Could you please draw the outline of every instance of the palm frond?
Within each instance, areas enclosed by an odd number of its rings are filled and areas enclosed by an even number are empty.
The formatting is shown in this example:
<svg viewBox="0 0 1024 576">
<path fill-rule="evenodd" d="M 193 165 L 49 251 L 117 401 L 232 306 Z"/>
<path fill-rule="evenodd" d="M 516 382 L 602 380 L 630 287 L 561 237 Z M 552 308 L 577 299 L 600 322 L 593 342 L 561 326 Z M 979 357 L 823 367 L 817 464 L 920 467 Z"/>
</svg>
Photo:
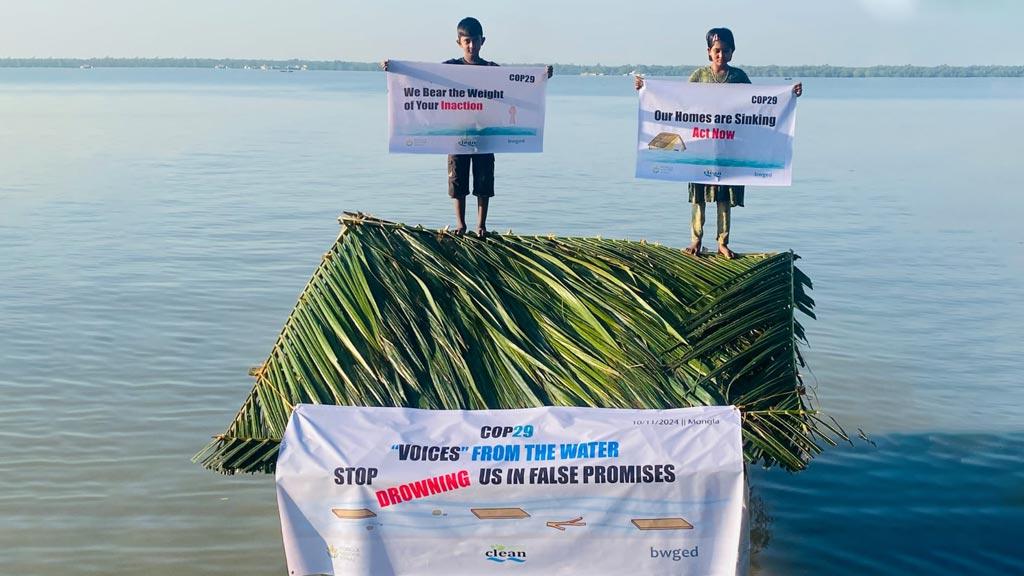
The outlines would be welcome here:
<svg viewBox="0 0 1024 576">
<path fill-rule="evenodd" d="M 834 438 L 847 439 L 844 430 L 823 420 L 804 395 L 797 368 L 802 364 L 796 344 L 805 336 L 795 317 L 796 310 L 813 317 L 810 280 L 794 266 L 795 254 L 747 255 L 737 259 L 693 258 L 673 248 L 647 243 L 605 239 L 494 235 L 483 240 L 389 222 L 359 214 L 345 214 L 341 233 L 311 277 L 264 364 L 255 373 L 256 383 L 230 426 L 194 457 L 206 467 L 224 473 L 273 471 L 279 442 L 293 406 L 300 403 L 452 409 L 497 409 L 558 405 L 621 408 L 660 408 L 735 404 L 743 410 L 747 461 L 799 471 Z"/>
</svg>

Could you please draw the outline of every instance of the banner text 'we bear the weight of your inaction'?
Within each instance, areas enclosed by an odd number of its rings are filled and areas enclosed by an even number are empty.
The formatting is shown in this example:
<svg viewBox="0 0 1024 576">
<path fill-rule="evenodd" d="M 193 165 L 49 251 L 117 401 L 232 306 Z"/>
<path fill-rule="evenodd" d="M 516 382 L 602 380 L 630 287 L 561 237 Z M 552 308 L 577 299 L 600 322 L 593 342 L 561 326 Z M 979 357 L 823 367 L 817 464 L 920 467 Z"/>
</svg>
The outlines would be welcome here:
<svg viewBox="0 0 1024 576">
<path fill-rule="evenodd" d="M 393 153 L 461 154 L 523 152 L 542 152 L 543 139 L 547 75 L 544 67 L 507 67 L 454 65 L 390 61 L 387 73 L 389 150 Z"/>
</svg>

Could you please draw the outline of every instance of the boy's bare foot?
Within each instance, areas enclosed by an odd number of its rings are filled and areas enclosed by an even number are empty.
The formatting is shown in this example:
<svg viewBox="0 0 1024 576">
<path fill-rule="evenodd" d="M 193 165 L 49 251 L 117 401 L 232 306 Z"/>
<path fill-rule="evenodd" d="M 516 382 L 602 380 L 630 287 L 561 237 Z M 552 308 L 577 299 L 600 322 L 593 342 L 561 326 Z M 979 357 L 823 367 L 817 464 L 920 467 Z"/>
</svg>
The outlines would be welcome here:
<svg viewBox="0 0 1024 576">
<path fill-rule="evenodd" d="M 479 238 L 483 238 L 487 236 L 488 232 L 486 228 L 485 227 L 482 227 L 478 228 L 477 233 L 476 233 Z"/>
<path fill-rule="evenodd" d="M 727 245 L 721 244 L 720 243 L 718 251 L 721 255 L 727 259 L 735 259 L 735 253 L 730 250 Z"/>
<path fill-rule="evenodd" d="M 464 225 L 460 225 L 462 226 L 457 226 L 453 231 L 452 233 L 456 236 L 462 236 L 465 234 L 467 227 Z"/>
<path fill-rule="evenodd" d="M 691 245 L 683 249 L 684 253 L 695 256 L 700 256 L 702 249 L 701 242 L 697 241 L 692 243 Z"/>
</svg>

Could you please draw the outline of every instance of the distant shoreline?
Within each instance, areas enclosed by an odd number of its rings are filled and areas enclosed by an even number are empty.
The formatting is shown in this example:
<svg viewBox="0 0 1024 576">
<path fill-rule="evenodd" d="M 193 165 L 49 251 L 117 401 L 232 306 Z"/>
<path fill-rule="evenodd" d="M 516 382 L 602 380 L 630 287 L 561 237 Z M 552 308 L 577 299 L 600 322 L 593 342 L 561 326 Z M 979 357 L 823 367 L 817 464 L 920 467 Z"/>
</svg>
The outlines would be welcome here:
<svg viewBox="0 0 1024 576">
<path fill-rule="evenodd" d="M 312 70 L 359 71 L 379 71 L 377 62 L 363 62 L 308 60 L 288 60 L 177 58 L 2 58 L 0 68 L 217 68 L 297 71 Z M 904 77 L 918 78 L 927 77 L 957 78 L 974 77 L 1024 77 L 1024 66 L 973 65 L 969 66 L 922 66 L 904 65 L 896 66 L 884 65 L 861 67 L 818 65 L 791 66 L 769 65 L 765 66 L 739 66 L 751 76 L 764 77 L 833 77 L 837 78 Z M 605 65 L 553 64 L 557 75 L 626 75 L 634 72 L 662 76 L 676 76 L 687 75 L 700 65 Z"/>
</svg>

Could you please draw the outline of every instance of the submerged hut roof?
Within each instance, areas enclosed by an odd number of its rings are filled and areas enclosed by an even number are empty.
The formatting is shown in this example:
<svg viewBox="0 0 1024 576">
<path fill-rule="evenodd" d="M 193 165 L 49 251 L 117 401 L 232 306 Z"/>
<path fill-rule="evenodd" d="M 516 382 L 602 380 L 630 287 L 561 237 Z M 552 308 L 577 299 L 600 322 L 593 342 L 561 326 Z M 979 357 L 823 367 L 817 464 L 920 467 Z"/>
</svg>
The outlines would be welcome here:
<svg viewBox="0 0 1024 576">
<path fill-rule="evenodd" d="M 679 134 L 668 132 L 661 132 L 652 139 L 649 143 L 649 149 L 653 149 L 658 148 L 663 149 L 674 150 L 673 149 L 681 151 L 687 149 L 682 138 Z"/>
<path fill-rule="evenodd" d="M 795 317 L 796 309 L 813 318 L 809 279 L 794 266 L 794 253 L 748 254 L 730 261 L 716 256 L 695 258 L 673 248 L 650 243 L 608 239 L 497 235 L 481 239 L 384 221 L 359 214 L 345 214 L 340 235 L 309 280 L 265 362 L 253 372 L 256 382 L 231 424 L 194 458 L 206 467 L 224 473 L 273 471 L 279 442 L 293 406 L 300 403 L 452 409 L 520 408 L 553 405 L 629 408 L 667 408 L 706 405 L 737 405 L 743 412 L 744 447 L 747 461 L 799 470 L 841 431 L 821 419 L 809 405 L 797 370 L 802 363 L 796 343 L 805 336 Z"/>
</svg>

